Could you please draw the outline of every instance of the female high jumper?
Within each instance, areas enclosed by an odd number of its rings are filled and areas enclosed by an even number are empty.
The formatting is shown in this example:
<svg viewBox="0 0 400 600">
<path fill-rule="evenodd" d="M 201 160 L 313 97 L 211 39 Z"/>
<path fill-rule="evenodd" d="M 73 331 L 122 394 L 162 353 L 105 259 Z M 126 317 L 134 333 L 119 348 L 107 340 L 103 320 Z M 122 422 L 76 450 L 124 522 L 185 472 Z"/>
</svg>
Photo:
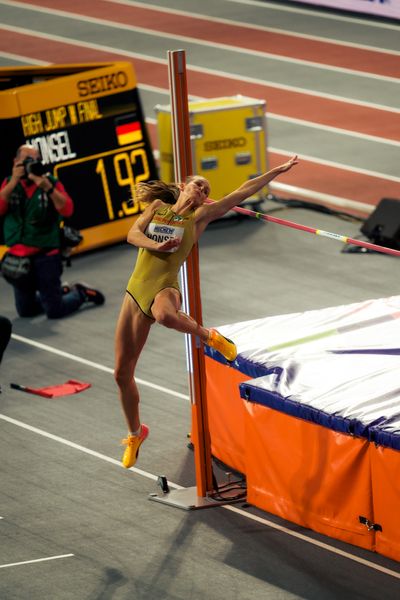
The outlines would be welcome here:
<svg viewBox="0 0 400 600">
<path fill-rule="evenodd" d="M 137 199 L 150 204 L 134 223 L 127 236 L 128 242 L 138 247 L 139 251 L 135 268 L 129 280 L 116 328 L 115 351 L 115 377 L 119 390 L 122 407 L 128 427 L 128 435 L 122 442 L 126 447 L 121 461 L 127 469 L 135 464 L 140 446 L 149 434 L 149 427 L 139 421 L 139 394 L 134 377 L 136 365 L 149 333 L 151 325 L 155 322 L 183 333 L 199 336 L 203 343 L 216 349 L 229 361 L 235 360 L 237 353 L 235 344 L 217 331 L 200 325 L 190 316 L 181 311 L 181 296 L 178 280 L 179 270 L 199 238 L 210 222 L 221 217 L 235 206 L 256 193 L 277 176 L 289 170 L 298 162 L 296 155 L 288 161 L 259 176 L 249 180 L 217 202 L 205 203 L 210 193 L 210 183 L 202 176 L 192 176 L 181 184 L 167 184 L 161 181 L 151 181 L 137 184 Z"/>
</svg>

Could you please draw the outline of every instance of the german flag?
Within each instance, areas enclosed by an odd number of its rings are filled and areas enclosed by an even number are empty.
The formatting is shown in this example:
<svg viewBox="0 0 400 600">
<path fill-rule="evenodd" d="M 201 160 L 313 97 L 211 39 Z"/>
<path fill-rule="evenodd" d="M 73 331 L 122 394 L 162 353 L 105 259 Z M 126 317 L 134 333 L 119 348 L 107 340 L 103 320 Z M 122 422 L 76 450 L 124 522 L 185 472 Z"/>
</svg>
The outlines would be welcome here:
<svg viewBox="0 0 400 600">
<path fill-rule="evenodd" d="M 120 146 L 134 143 L 139 142 L 143 139 L 141 124 L 139 121 L 131 121 L 125 123 L 117 124 L 116 128 L 117 139 Z"/>
</svg>

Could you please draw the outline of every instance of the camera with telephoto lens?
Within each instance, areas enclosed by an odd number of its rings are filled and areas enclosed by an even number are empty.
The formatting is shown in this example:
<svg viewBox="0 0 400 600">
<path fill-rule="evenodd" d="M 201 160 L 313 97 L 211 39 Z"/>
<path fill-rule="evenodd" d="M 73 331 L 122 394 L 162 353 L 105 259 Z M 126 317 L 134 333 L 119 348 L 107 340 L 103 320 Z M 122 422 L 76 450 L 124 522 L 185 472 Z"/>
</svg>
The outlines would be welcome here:
<svg viewBox="0 0 400 600">
<path fill-rule="evenodd" d="M 35 159 L 31 157 L 26 157 L 23 162 L 25 174 L 26 179 L 30 173 L 36 176 L 41 176 L 45 174 L 48 170 L 44 164 L 39 160 Z"/>
</svg>

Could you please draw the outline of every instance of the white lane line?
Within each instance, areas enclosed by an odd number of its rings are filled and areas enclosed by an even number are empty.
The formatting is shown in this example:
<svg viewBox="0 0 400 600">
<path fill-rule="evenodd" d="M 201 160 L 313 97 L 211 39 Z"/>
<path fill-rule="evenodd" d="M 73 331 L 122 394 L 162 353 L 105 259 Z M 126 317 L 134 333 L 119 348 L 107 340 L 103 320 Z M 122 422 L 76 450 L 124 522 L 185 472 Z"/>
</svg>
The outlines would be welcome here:
<svg viewBox="0 0 400 600">
<path fill-rule="evenodd" d="M 377 143 L 381 143 L 387 145 L 392 145 L 396 147 L 400 147 L 400 141 L 390 139 L 372 135 L 360 133 L 355 131 L 316 123 L 302 119 L 294 118 L 283 115 L 279 115 L 275 113 L 268 112 L 266 116 L 270 119 L 297 124 L 301 126 L 313 128 L 318 130 L 330 132 L 336 134 L 343 135 Z M 51 63 L 26 57 L 22 55 L 18 55 L 0 51 L 0 56 L 10 57 L 14 60 L 23 61 L 38 65 L 50 65 Z M 169 96 L 169 90 L 156 86 L 138 83 L 139 89 L 162 94 Z M 189 101 L 200 100 L 207 100 L 204 96 L 189 95 Z M 150 118 L 146 118 L 147 122 L 155 124 L 157 120 Z M 371 173 L 375 176 L 373 172 Z"/>
<path fill-rule="evenodd" d="M 387 568 L 374 563 L 320 541 L 310 538 L 305 535 L 277 524 L 265 518 L 254 515 L 236 507 L 228 505 L 224 505 L 219 507 L 233 512 L 241 516 L 271 528 L 332 553 L 361 564 L 369 568 L 383 573 L 390 576 L 400 579 L 400 574 Z M 121 462 L 85 447 L 74 443 L 70 441 L 7 416 L 0 413 L 0 419 L 17 426 L 43 436 L 54 441 L 58 442 L 122 468 Z M 157 482 L 158 477 L 152 474 L 134 467 L 129 470 Z M 183 487 L 168 480 L 168 484 L 171 488 L 180 489 L 184 489 Z"/>
<path fill-rule="evenodd" d="M 336 66 L 303 59 L 299 59 L 282 55 L 250 49 L 243 46 L 235 46 L 214 41 L 207 41 L 200 38 L 175 34 L 165 31 L 161 31 L 134 25 L 121 23 L 107 19 L 88 16 L 82 13 L 74 13 L 57 9 L 52 9 L 48 7 L 41 7 L 10 0 L 0 0 L 0 4 L 6 3 L 7 5 L 34 11 L 40 13 L 53 15 L 81 22 L 85 22 L 110 28 L 133 32 L 160 38 L 164 39 L 167 38 L 179 42 L 203 46 L 209 48 L 215 48 L 244 55 L 278 61 L 345 74 L 382 81 L 386 81 L 399 84 L 399 80 L 397 77 L 387 76 L 365 71 Z"/>
<path fill-rule="evenodd" d="M 296 86 L 281 84 L 272 81 L 260 79 L 214 69 L 196 66 L 189 63 L 187 66 L 188 71 L 197 72 L 227 79 L 231 79 L 236 82 L 240 81 L 257 85 L 266 86 L 320 98 L 328 99 L 356 106 L 362 106 L 387 112 L 400 113 L 400 108 L 396 108 L 371 102 L 354 99 L 323 92 L 318 92 Z M 46 40 L 51 40 L 74 46 L 93 49 L 103 52 L 111 53 L 118 56 L 124 56 L 144 61 L 167 66 L 167 59 L 162 58 L 122 49 L 113 46 L 109 46 L 53 34 L 47 33 L 37 32 L 27 28 L 9 25 L 0 24 L 0 29 Z"/>
<path fill-rule="evenodd" d="M 266 118 L 279 121 L 292 123 L 298 125 L 332 133 L 351 137 L 382 144 L 391 145 L 398 147 L 400 146 L 400 141 L 373 135 L 363 133 L 348 129 L 327 125 L 320 123 L 270 112 L 266 112 Z M 138 82 L 138 88 L 152 93 L 156 93 L 166 95 L 168 98 L 166 104 L 169 103 L 169 97 L 170 91 L 166 88 L 145 84 Z M 203 100 L 207 100 L 206 97 L 191 95 L 189 97 L 189 101 Z M 150 117 L 145 120 L 151 122 Z M 156 119 L 153 119 L 153 123 L 157 123 Z"/>
<path fill-rule="evenodd" d="M 316 123 L 302 119 L 295 118 L 284 116 L 269 112 L 267 115 L 269 119 L 277 120 L 294 123 L 302 126 L 309 127 L 338 134 L 345 135 L 378 143 L 382 143 L 387 145 L 400 146 L 400 141 L 362 133 L 337 127 L 330 126 Z M 23 56 L 4 52 L 0 52 L 0 55 L 7 56 L 16 60 L 25 60 L 34 64 L 41 65 L 49 65 L 50 63 L 44 61 L 36 60 Z M 169 96 L 169 90 L 156 86 L 138 83 L 138 87 L 144 90 L 167 95 Z M 200 96 L 190 95 L 189 100 L 205 100 L 206 98 Z M 147 119 L 145 121 L 154 122 L 156 120 Z"/>
<path fill-rule="evenodd" d="M 283 183 L 276 181 L 269 182 L 269 187 L 273 190 L 284 192 L 290 194 L 294 197 L 300 196 L 305 198 L 322 202 L 349 209 L 349 208 L 369 214 L 377 207 L 374 205 L 365 203 L 320 192 Z M 292 153 L 287 153 L 287 156 L 292 156 Z"/>
<path fill-rule="evenodd" d="M 27 65 L 34 64 L 34 65 L 45 66 L 51 64 L 47 61 L 43 61 L 35 59 L 21 55 L 3 51 L 0 51 L 0 56 L 1 56 L 8 59 L 13 60 L 20 62 L 24 61 Z"/>
<path fill-rule="evenodd" d="M 40 349 L 60 356 L 105 372 L 111 374 L 115 373 L 113 369 L 104 365 L 86 359 L 78 356 L 30 339 L 13 333 L 12 338 L 17 341 L 33 346 Z M 156 390 L 172 396 L 186 400 L 190 400 L 189 396 L 172 390 L 163 386 L 158 385 L 148 381 L 135 377 L 136 382 L 142 385 Z"/>
<path fill-rule="evenodd" d="M 335 134 L 343 135 L 377 143 L 382 143 L 386 145 L 391 145 L 396 147 L 400 147 L 400 141 L 368 134 L 361 133 L 338 127 L 326 125 L 320 125 L 320 124 L 302 119 L 290 117 L 273 113 L 267 113 L 267 118 L 288 123 L 291 123 L 302 126 L 320 130 Z"/>
<path fill-rule="evenodd" d="M 337 196 L 309 189 L 282 183 L 275 180 L 269 184 L 272 190 L 277 189 L 294 196 L 298 195 L 305 198 L 326 203 L 343 208 L 352 209 L 365 213 L 369 215 L 376 207 L 376 205 L 370 204 L 355 200 Z M 293 156 L 296 152 L 287 152 L 289 151 L 274 148 L 269 150 L 274 153 L 278 153 L 289 157 Z M 153 152 L 156 161 L 159 160 L 159 153 L 158 149 L 154 149 Z M 307 158 L 307 160 L 318 164 L 318 160 L 314 159 Z M 303 158 L 300 154 L 298 158 Z M 337 168 L 341 168 L 339 164 Z"/>
<path fill-rule="evenodd" d="M 295 32 L 290 30 L 273 27 L 228 19 L 207 14 L 190 12 L 169 7 L 165 7 L 132 0 L 104 0 L 110 3 L 147 9 L 168 14 L 175 14 L 193 19 L 204 20 L 244 28 L 274 33 L 280 33 L 289 36 L 348 47 L 362 49 L 376 52 L 396 55 L 400 55 L 400 51 L 379 48 L 380 47 L 346 41 L 303 33 Z M 310 14 L 311 10 L 306 12 L 296 8 L 288 9 L 262 2 L 262 7 L 272 8 L 276 10 L 288 10 L 291 12 L 300 12 L 304 14 Z M 373 23 L 357 20 L 356 22 L 360 23 L 367 27 L 376 25 Z M 338 20 L 352 21 L 351 17 L 347 19 L 338 16 Z M 393 29 L 398 30 L 398 27 L 390 25 L 386 29 Z M 325 14 L 315 13 L 320 17 L 325 18 Z M 328 13 L 328 19 L 332 16 Z M 382 25 L 378 22 L 378 27 Z"/>
<path fill-rule="evenodd" d="M 304 88 L 278 83 L 273 81 L 240 75 L 236 73 L 232 74 L 228 72 L 215 69 L 211 69 L 204 67 L 199 67 L 188 63 L 188 69 L 197 72 L 242 82 L 271 87 L 282 90 L 289 91 L 340 102 L 352 105 L 366 107 L 389 112 L 400 113 L 400 109 L 380 104 L 336 95 L 324 92 L 319 92 Z M 144 59 L 150 61 L 150 57 Z"/>
<path fill-rule="evenodd" d="M 74 556 L 74 554 L 63 554 L 65 555 L 60 555 L 40 558 L 38 559 L 24 561 L 0 565 L 0 569 L 4 568 L 17 566 L 30 564 L 42 562 L 47 561 L 60 559 Z"/>
<path fill-rule="evenodd" d="M 235 81 L 242 81 L 270 87 L 291 92 L 308 95 L 344 103 L 359 106 L 363 106 L 377 110 L 382 110 L 386 112 L 392 112 L 396 114 L 400 114 L 400 109 L 371 102 L 365 102 L 362 100 L 356 100 L 352 98 L 346 98 L 332 94 L 327 94 L 323 92 L 315 92 L 296 86 L 282 84 L 262 79 L 257 79 L 254 77 L 247 77 L 244 75 L 232 75 L 224 71 L 219 71 L 202 67 L 197 67 L 189 64 L 187 69 L 201 73 L 206 73 L 218 77 L 222 77 L 226 79 L 235 79 Z M 160 92 L 164 94 L 169 94 L 168 88 L 162 88 L 144 83 L 138 82 L 138 87 L 151 91 Z M 147 55 L 136 53 L 135 58 L 139 58 L 140 60 L 153 61 L 159 64 L 165 64 L 163 59 L 151 57 Z M 201 96 L 197 96 L 190 94 L 190 99 L 205 100 L 211 99 Z"/>
<path fill-rule="evenodd" d="M 375 207 L 366 203 L 303 188 L 292 186 L 275 181 L 269 185 L 273 188 L 302 196 L 310 199 L 323 201 L 346 208 L 352 208 L 370 214 Z M 328 166 L 334 168 L 342 169 L 352 172 L 359 172 L 364 175 L 372 176 L 376 176 L 375 172 L 360 169 L 331 161 L 327 161 L 306 155 L 300 155 L 303 159 Z M 0 51 L 0 56 L 6 56 L 10 55 L 13 59 L 39 65 L 47 65 L 52 64 L 47 62 L 34 59 L 20 55 L 12 55 L 8 53 Z M 139 89 L 162 94 L 169 96 L 169 91 L 163 88 L 146 84 L 138 84 Z M 293 155 L 295 151 L 291 152 L 281 149 L 269 148 L 270 151 L 289 156 Z M 306 126 L 312 126 L 321 129 L 337 129 L 322 125 L 318 126 L 306 121 L 301 121 Z M 399 182 L 400 178 L 389 176 L 379 173 L 379 178 L 392 180 Z M 363 136 L 357 133 L 338 129 L 339 133 L 343 133 L 357 137 Z M 147 117 L 145 122 L 151 125 L 157 125 L 157 121 L 155 118 Z M 267 113 L 268 118 L 282 119 L 286 118 L 272 113 Z M 375 140 L 386 143 L 400 144 L 400 142 L 393 142 L 380 137 Z M 193 100 L 206 99 L 195 95 L 189 95 L 189 101 Z M 154 149 L 155 156 L 158 157 L 158 150 Z M 148 383 L 140 380 L 143 386 Z M 367 137 L 374 138 L 374 136 L 364 136 Z M 289 119 L 295 121 L 297 119 Z"/>
<path fill-rule="evenodd" d="M 376 205 L 350 199 L 344 197 L 340 197 L 318 191 L 282 183 L 275 180 L 269 184 L 272 190 L 276 189 L 290 194 L 294 196 L 298 195 L 309 199 L 328 203 L 342 208 L 353 209 L 364 213 L 369 214 L 375 210 Z M 294 152 L 274 149 L 274 152 L 290 157 L 296 153 Z M 159 152 L 156 148 L 153 153 L 156 160 L 159 160 Z M 314 164 L 318 162 L 313 159 Z"/>
<path fill-rule="evenodd" d="M 0 419 L 46 438 L 62 444 L 79 451 L 119 467 L 126 470 L 120 461 L 98 452 L 90 449 L 79 444 L 77 444 L 57 435 L 55 435 L 46 431 L 0 413 Z M 157 476 L 132 466 L 129 470 L 154 481 L 157 481 Z M 169 482 L 168 482 L 170 486 L 180 490 L 182 486 Z"/>
<path fill-rule="evenodd" d="M 400 573 L 379 565 L 367 560 L 334 547 L 314 539 L 309 538 L 303 534 L 286 528 L 268 520 L 244 511 L 233 506 L 225 505 L 224 508 L 242 516 L 257 522 L 261 524 L 266 525 L 276 530 L 281 531 L 293 537 L 316 546 L 327 551 L 338 555 L 388 575 L 400 579 Z"/>
<path fill-rule="evenodd" d="M 265 149 L 269 152 L 291 156 L 297 154 L 299 158 L 318 164 L 354 173 L 358 173 L 362 175 L 365 175 L 383 180 L 388 180 L 396 183 L 400 183 L 400 176 L 397 176 L 365 169 L 354 166 L 350 166 L 346 164 L 328 160 L 318 157 L 300 153 L 294 150 L 292 151 L 285 150 L 271 146 Z M 146 123 L 153 125 L 157 125 L 157 119 L 146 117 Z M 268 120 L 271 115 L 267 111 L 266 115 Z"/>
<path fill-rule="evenodd" d="M 306 154 L 297 153 L 299 158 L 322 165 L 346 171 L 374 177 L 379 179 L 392 181 L 396 183 L 400 183 L 400 177 L 373 171 L 356 167 L 346 165 L 342 163 L 337 163 L 337 162 L 314 157 Z M 292 152 L 274 147 L 269 147 L 269 151 L 275 153 L 287 155 L 291 155 L 296 154 L 296 152 Z"/>
</svg>

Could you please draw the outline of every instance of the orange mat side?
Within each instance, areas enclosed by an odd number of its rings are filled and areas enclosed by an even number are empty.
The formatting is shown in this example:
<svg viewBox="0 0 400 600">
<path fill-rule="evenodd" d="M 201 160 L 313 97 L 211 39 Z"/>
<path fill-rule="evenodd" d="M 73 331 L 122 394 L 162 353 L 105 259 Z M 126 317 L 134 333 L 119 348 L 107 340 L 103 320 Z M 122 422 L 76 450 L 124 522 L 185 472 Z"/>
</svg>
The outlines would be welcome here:
<svg viewBox="0 0 400 600">
<path fill-rule="evenodd" d="M 373 522 L 381 525 L 382 531 L 376 531 L 376 549 L 379 553 L 389 557 L 400 562 L 400 452 L 390 448 L 378 447 L 370 443 L 373 503 L 374 511 Z"/>
<path fill-rule="evenodd" d="M 375 534 L 359 523 L 359 515 L 372 518 L 372 494 L 370 476 L 370 460 L 367 442 L 279 412 L 250 402 L 244 402 L 246 432 L 246 467 L 248 491 L 248 502 L 264 510 L 324 534 L 367 549 L 374 549 Z"/>
<path fill-rule="evenodd" d="M 228 366 L 220 363 L 206 356 L 205 360 L 206 378 L 207 402 L 212 454 L 230 467 L 242 473 L 246 472 L 244 452 L 245 445 L 244 428 L 244 414 L 243 401 L 240 397 L 239 386 L 241 382 L 250 380 L 251 378 Z"/>
</svg>

